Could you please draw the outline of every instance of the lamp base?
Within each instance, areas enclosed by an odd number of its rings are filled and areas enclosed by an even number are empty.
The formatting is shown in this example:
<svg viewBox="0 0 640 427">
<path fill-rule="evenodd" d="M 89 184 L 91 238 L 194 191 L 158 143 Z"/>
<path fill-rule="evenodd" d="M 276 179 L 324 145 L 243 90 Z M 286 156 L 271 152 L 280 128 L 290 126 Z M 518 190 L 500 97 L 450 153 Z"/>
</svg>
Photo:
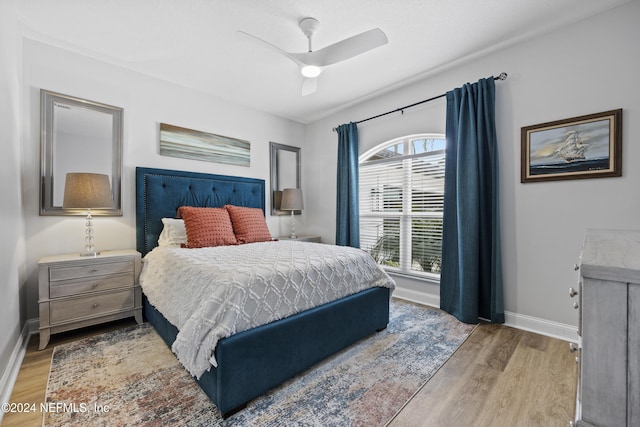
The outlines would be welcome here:
<svg viewBox="0 0 640 427">
<path fill-rule="evenodd" d="M 84 251 L 80 253 L 80 256 L 96 257 L 96 256 L 100 255 L 100 251 L 96 251 L 93 243 L 94 241 L 93 218 L 92 217 L 91 209 L 88 209 L 85 223 L 86 227 L 85 232 L 85 242 Z"/>
<path fill-rule="evenodd" d="M 290 223 L 290 233 L 289 238 L 292 239 L 297 239 L 296 231 L 295 227 L 295 223 L 294 210 L 291 210 Z"/>
<path fill-rule="evenodd" d="M 100 255 L 100 252 L 98 251 L 94 251 L 92 252 L 83 252 L 78 255 L 82 256 L 86 256 L 95 257 Z"/>
</svg>

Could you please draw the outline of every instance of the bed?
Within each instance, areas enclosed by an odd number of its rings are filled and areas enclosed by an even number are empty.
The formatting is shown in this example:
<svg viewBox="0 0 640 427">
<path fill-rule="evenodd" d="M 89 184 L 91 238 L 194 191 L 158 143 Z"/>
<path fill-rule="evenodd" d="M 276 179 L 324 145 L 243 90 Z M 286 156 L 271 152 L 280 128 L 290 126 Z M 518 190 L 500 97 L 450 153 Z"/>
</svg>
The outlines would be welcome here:
<svg viewBox="0 0 640 427">
<path fill-rule="evenodd" d="M 373 287 L 269 323 L 220 339 L 215 346 L 215 364 L 196 380 L 224 417 L 228 416 L 245 407 L 248 402 L 314 365 L 334 353 L 386 327 L 389 319 L 389 301 L 392 287 Z M 228 205 L 265 209 L 265 181 L 258 179 L 138 167 L 136 171 L 136 228 L 137 248 L 144 257 L 157 246 L 158 238 L 163 228 L 162 218 L 173 218 L 180 206 L 220 207 Z M 180 332 L 145 296 L 144 301 L 144 315 L 170 348 Z"/>
</svg>

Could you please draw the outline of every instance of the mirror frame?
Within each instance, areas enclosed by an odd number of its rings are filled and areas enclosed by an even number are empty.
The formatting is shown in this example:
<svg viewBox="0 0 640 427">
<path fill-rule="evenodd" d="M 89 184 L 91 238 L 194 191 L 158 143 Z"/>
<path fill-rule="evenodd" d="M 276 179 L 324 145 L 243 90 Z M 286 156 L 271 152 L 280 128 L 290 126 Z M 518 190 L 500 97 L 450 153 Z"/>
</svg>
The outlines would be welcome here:
<svg viewBox="0 0 640 427">
<path fill-rule="evenodd" d="M 41 156 L 40 215 L 45 216 L 53 215 L 66 216 L 73 216 L 86 215 L 86 210 L 74 209 L 64 209 L 60 206 L 53 206 L 53 182 L 55 178 L 53 168 L 55 154 L 53 144 L 54 102 L 97 111 L 112 116 L 112 153 L 111 184 L 114 200 L 114 207 L 109 209 L 91 209 L 92 216 L 122 216 L 121 191 L 122 163 L 123 135 L 123 108 L 116 107 L 71 96 L 61 94 L 41 89 Z"/>
<path fill-rule="evenodd" d="M 289 151 L 294 153 L 296 157 L 296 188 L 301 188 L 301 160 L 300 147 L 296 147 L 272 142 L 270 142 L 270 173 L 271 177 L 270 181 L 271 191 L 271 215 L 290 215 L 290 212 L 277 209 L 275 193 L 279 188 L 279 179 L 278 170 L 279 172 L 278 155 L 278 151 Z M 294 211 L 294 215 L 300 215 L 302 211 Z"/>
</svg>

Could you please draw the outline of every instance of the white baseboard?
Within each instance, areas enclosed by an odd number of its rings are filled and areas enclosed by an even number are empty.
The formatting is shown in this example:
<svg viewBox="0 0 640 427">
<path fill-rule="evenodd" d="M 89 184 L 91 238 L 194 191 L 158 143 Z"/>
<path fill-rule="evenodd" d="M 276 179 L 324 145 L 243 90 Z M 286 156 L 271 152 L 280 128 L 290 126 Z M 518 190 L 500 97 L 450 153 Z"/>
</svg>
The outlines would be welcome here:
<svg viewBox="0 0 640 427">
<path fill-rule="evenodd" d="M 5 402 L 9 403 L 15 382 L 17 378 L 31 335 L 38 332 L 39 323 L 38 319 L 30 319 L 25 324 L 17 341 L 6 368 L 0 380 L 0 402 Z M 0 411 L 0 421 L 1 423 L 4 412 Z"/>
<path fill-rule="evenodd" d="M 399 286 L 394 289 L 393 296 L 398 298 L 416 303 L 433 307 L 439 308 L 439 295 L 432 294 L 399 287 Z"/>
<path fill-rule="evenodd" d="M 578 342 L 577 327 L 526 315 L 505 311 L 505 325 L 551 337 L 570 342 Z"/>
<path fill-rule="evenodd" d="M 570 342 L 577 342 L 577 327 L 530 316 L 506 311 L 505 314 L 505 325 L 518 329 L 532 332 Z M 439 295 L 402 288 L 397 286 L 393 293 L 394 297 L 429 306 L 439 308 L 440 304 Z"/>
</svg>

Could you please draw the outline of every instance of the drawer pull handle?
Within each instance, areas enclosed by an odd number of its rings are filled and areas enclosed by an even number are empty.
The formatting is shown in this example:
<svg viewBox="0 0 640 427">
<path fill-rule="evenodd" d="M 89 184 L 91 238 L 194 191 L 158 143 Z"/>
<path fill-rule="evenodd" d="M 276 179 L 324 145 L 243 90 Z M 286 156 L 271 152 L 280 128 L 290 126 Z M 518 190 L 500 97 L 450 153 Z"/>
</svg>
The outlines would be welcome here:
<svg viewBox="0 0 640 427">
<path fill-rule="evenodd" d="M 95 268 L 91 270 L 91 273 L 95 273 L 99 271 L 99 269 Z"/>
<path fill-rule="evenodd" d="M 578 293 L 573 287 L 570 287 L 569 290 L 569 295 L 570 297 L 574 297 L 579 294 Z"/>
<path fill-rule="evenodd" d="M 94 308 L 98 307 L 99 304 L 98 303 L 94 303 L 93 305 L 93 309 Z"/>
<path fill-rule="evenodd" d="M 95 282 L 97 283 L 94 283 L 92 287 L 95 288 L 97 288 L 99 286 L 99 282 Z"/>
</svg>

